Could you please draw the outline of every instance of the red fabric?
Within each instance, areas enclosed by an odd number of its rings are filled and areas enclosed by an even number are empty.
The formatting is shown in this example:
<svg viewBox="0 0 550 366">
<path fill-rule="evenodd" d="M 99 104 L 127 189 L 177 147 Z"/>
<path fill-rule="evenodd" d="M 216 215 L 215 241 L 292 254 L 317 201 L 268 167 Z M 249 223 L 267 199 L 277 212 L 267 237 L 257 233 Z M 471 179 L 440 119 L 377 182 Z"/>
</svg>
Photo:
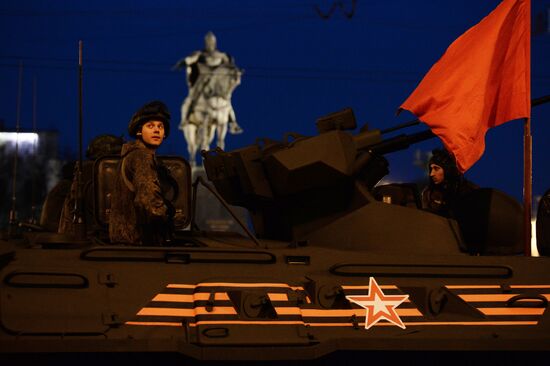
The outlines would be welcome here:
<svg viewBox="0 0 550 366">
<path fill-rule="evenodd" d="M 488 129 L 517 118 L 530 118 L 530 0 L 505 0 L 479 23 L 471 28 L 452 43 L 438 62 L 434 64 L 415 90 L 399 108 L 410 111 L 430 127 L 435 134 L 440 137 L 444 145 L 456 158 L 459 169 L 463 172 L 470 168 L 483 154 L 485 147 L 485 135 Z"/>
</svg>

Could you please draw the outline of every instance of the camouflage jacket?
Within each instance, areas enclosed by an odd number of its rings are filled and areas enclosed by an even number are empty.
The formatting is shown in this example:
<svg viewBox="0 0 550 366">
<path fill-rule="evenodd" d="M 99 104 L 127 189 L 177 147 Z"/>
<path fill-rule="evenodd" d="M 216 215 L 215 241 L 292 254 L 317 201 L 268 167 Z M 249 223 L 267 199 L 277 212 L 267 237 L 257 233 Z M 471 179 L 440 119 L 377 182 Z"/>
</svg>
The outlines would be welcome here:
<svg viewBox="0 0 550 366">
<path fill-rule="evenodd" d="M 111 212 L 109 218 L 109 235 L 111 243 L 119 243 L 135 245 L 161 245 L 170 238 L 172 231 L 172 223 L 173 209 L 169 201 L 164 198 L 159 177 L 159 166 L 156 161 L 154 152 L 146 148 L 142 141 L 137 140 L 125 144 L 122 148 L 120 161 L 111 201 Z"/>
<path fill-rule="evenodd" d="M 458 179 L 451 182 L 446 181 L 438 185 L 432 183 L 425 188 L 422 193 L 422 208 L 433 213 L 446 217 L 454 217 L 453 206 L 458 202 L 466 195 L 474 190 L 479 188 L 477 185 L 467 180 L 463 176 Z"/>
</svg>

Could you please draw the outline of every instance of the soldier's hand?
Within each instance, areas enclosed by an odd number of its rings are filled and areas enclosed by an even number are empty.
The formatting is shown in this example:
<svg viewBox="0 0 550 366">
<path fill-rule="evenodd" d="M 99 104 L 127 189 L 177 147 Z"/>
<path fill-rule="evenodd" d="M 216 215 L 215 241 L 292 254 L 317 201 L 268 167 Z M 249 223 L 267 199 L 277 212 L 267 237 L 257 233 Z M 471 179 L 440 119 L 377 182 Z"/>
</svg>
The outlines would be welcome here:
<svg viewBox="0 0 550 366">
<path fill-rule="evenodd" d="M 175 226 L 183 226 L 187 218 L 182 211 L 182 210 L 177 209 L 179 210 L 176 210 L 173 220 Z"/>
</svg>

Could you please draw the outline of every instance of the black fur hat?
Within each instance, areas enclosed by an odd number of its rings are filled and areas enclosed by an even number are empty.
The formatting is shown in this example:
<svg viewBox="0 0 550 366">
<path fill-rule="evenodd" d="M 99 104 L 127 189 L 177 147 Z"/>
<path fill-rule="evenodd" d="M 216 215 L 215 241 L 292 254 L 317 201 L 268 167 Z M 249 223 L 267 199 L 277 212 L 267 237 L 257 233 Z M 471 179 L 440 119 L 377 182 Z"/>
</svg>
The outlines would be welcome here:
<svg viewBox="0 0 550 366">
<path fill-rule="evenodd" d="M 455 158 L 446 150 L 440 149 L 433 149 L 432 152 L 432 156 L 429 161 L 428 166 L 428 172 L 430 169 L 430 165 L 435 164 L 443 168 L 445 175 L 446 180 L 452 179 L 458 177 L 460 174 L 457 167 Z"/>
<path fill-rule="evenodd" d="M 167 107 L 163 102 L 159 101 L 153 101 L 144 105 L 134 113 L 132 117 L 128 126 L 128 132 L 131 137 L 136 137 L 136 135 L 140 130 L 141 126 L 147 122 L 153 120 L 161 121 L 164 124 L 165 136 L 168 137 L 170 130 L 170 113 Z"/>
</svg>

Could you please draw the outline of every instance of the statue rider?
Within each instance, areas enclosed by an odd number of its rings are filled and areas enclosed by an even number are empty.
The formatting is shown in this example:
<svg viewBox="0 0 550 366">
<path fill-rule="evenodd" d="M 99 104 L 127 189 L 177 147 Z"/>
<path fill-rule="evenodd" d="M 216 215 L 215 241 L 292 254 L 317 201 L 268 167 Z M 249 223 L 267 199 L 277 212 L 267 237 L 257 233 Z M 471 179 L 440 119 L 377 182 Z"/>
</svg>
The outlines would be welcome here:
<svg viewBox="0 0 550 366">
<path fill-rule="evenodd" d="M 188 56 L 181 59 L 175 64 L 172 70 L 178 70 L 185 67 L 187 84 L 189 92 L 181 108 L 181 121 L 178 129 L 183 131 L 187 141 L 190 140 L 186 133 L 184 126 L 190 123 L 189 119 L 193 111 L 194 104 L 200 96 L 201 92 L 201 84 L 196 82 L 200 75 L 206 69 L 208 73 L 212 73 L 215 69 L 222 65 L 229 65 L 234 66 L 234 60 L 230 55 L 217 49 L 217 43 L 215 35 L 210 31 L 204 37 L 205 46 L 203 50 L 198 50 L 193 52 Z M 242 128 L 238 125 L 234 110 L 229 99 L 229 115 L 228 126 L 230 134 L 238 134 L 243 132 Z"/>
</svg>

